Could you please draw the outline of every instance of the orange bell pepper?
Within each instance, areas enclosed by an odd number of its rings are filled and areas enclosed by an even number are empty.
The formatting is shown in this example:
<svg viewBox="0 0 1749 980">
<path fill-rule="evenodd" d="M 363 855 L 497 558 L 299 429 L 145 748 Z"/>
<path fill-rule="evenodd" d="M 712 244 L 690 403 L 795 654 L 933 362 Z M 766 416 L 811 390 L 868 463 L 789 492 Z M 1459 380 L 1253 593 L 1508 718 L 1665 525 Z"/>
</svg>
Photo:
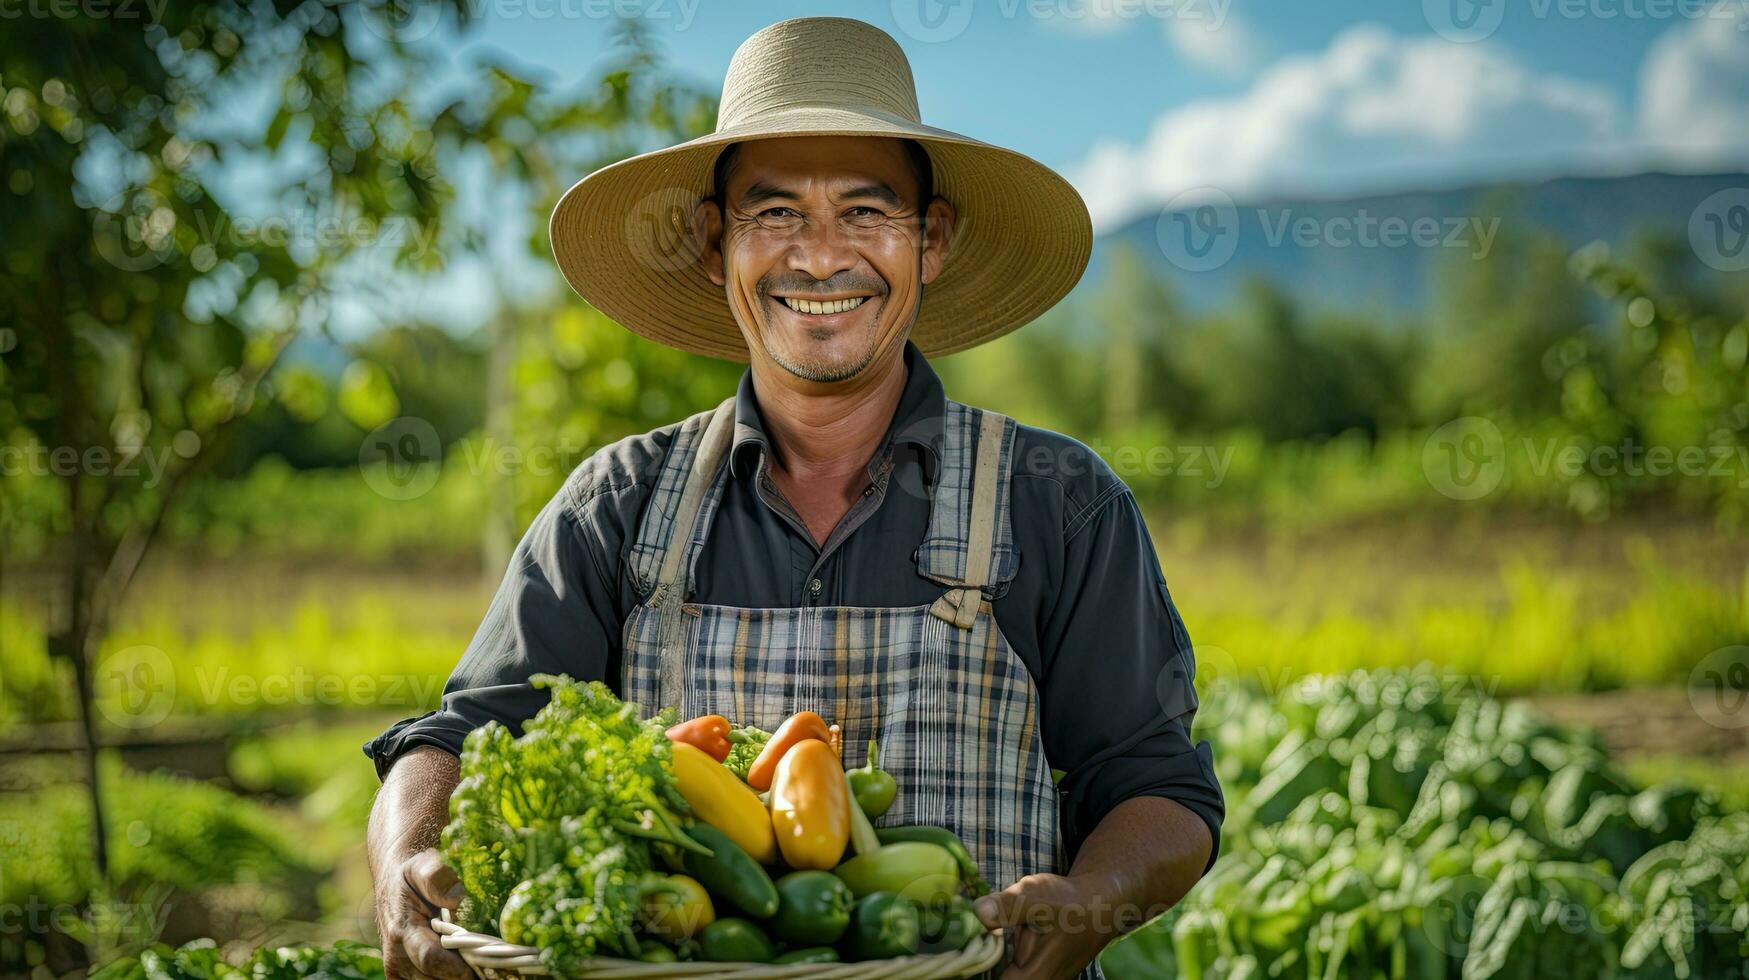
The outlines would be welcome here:
<svg viewBox="0 0 1749 980">
<path fill-rule="evenodd" d="M 758 791 L 769 790 L 779 762 L 788 751 L 804 741 L 813 740 L 830 743 L 829 726 L 816 712 L 802 711 L 794 714 L 779 727 L 748 769 L 746 783 Z"/>
<path fill-rule="evenodd" d="M 705 715 L 677 724 L 665 730 L 667 736 L 672 742 L 689 744 L 701 750 L 718 762 L 723 762 L 732 749 L 727 737 L 730 727 L 725 717 L 718 715 Z"/>
<path fill-rule="evenodd" d="M 788 866 L 795 869 L 829 870 L 837 866 L 851 837 L 851 803 L 847 780 L 837 755 L 826 742 L 809 738 L 796 745 L 779 760 L 770 795 L 771 822 L 778 848 Z"/>
</svg>

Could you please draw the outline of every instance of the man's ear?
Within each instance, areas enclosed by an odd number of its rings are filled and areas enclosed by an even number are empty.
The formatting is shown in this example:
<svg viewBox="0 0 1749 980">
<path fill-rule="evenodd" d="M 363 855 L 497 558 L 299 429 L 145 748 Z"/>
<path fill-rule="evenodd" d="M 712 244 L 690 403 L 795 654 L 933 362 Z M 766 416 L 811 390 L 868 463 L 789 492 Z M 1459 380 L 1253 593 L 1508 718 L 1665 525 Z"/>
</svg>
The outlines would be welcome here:
<svg viewBox="0 0 1749 980">
<path fill-rule="evenodd" d="M 941 272 L 952 244 L 956 218 L 956 212 L 952 204 L 938 195 L 930 203 L 926 210 L 923 237 L 923 250 L 921 260 L 921 281 L 924 285 L 932 282 Z"/>
<path fill-rule="evenodd" d="M 721 209 L 715 200 L 705 198 L 696 205 L 692 217 L 692 231 L 699 255 L 698 260 L 704 270 L 714 284 L 721 286 L 726 284 L 722 247 L 723 218 Z"/>
</svg>

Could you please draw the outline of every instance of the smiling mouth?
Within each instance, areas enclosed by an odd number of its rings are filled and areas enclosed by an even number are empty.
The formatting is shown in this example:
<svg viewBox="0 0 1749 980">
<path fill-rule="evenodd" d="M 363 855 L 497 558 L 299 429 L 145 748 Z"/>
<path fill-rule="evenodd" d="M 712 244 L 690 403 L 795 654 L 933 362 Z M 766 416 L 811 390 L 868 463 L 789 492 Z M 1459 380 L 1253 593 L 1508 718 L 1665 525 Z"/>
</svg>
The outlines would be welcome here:
<svg viewBox="0 0 1749 980">
<path fill-rule="evenodd" d="M 841 299 L 823 300 L 811 300 L 798 297 L 776 297 L 792 311 L 809 315 L 830 315 L 848 312 L 857 308 L 871 296 L 859 296 Z"/>
</svg>

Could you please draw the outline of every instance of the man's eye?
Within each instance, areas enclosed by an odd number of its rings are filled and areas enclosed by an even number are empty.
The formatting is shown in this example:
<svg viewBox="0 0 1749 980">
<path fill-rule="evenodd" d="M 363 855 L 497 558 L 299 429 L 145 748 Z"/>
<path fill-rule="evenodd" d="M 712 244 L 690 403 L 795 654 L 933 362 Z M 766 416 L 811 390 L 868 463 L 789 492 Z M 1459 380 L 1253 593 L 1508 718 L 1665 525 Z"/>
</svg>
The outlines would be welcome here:
<svg viewBox="0 0 1749 980">
<path fill-rule="evenodd" d="M 791 208 L 783 207 L 773 207 L 761 211 L 758 216 L 760 220 L 785 220 L 799 217 L 798 213 Z"/>
<path fill-rule="evenodd" d="M 847 209 L 845 213 L 848 221 L 860 226 L 871 226 L 880 224 L 887 219 L 887 215 L 877 208 L 866 206 L 858 206 Z"/>
</svg>

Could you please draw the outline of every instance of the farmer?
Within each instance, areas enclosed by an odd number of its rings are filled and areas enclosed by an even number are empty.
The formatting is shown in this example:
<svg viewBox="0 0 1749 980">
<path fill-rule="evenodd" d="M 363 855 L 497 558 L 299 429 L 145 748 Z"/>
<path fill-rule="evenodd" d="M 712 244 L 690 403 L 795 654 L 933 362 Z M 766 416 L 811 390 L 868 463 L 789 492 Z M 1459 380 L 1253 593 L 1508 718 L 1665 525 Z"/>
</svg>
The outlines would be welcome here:
<svg viewBox="0 0 1749 980">
<path fill-rule="evenodd" d="M 850 749 L 875 739 L 901 790 L 884 823 L 942 825 L 959 833 L 998 892 L 976 903 L 981 919 L 1015 936 L 1004 978 L 1099 976 L 1093 960 L 1111 939 L 1178 901 L 1212 862 L 1224 807 L 1206 743 L 1191 742 L 1193 653 L 1130 489 L 1083 444 L 948 400 L 927 359 L 995 339 L 1041 314 L 1073 287 L 1088 261 L 1091 231 L 1083 201 L 1059 175 L 1021 154 L 921 124 L 908 61 L 889 35 L 856 20 L 806 17 L 769 26 L 741 45 L 728 71 L 714 134 L 605 167 L 569 189 L 551 217 L 552 248 L 569 283 L 595 307 L 640 336 L 686 351 L 750 363 L 735 395 L 716 409 L 606 447 L 579 466 L 530 527 L 437 712 L 397 724 L 366 746 L 384 780 L 368 830 L 377 919 L 391 976 L 465 977 L 466 967 L 427 926 L 457 896 L 436 851 L 465 734 L 493 719 L 515 728 L 547 700 L 526 681 L 539 672 L 602 680 L 648 712 L 664 705 L 770 729 L 801 708 L 841 724 Z"/>
</svg>

